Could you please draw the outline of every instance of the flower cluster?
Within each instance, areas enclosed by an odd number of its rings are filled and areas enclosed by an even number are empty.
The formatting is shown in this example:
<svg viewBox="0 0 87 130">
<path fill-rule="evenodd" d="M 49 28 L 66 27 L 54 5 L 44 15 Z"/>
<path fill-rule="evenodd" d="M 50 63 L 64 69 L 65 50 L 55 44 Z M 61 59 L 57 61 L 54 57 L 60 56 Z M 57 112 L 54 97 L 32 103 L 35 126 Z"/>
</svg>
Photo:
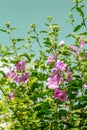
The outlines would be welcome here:
<svg viewBox="0 0 87 130">
<path fill-rule="evenodd" d="M 58 88 L 61 83 L 63 79 L 63 76 L 64 72 L 65 72 L 67 76 L 66 81 L 69 82 L 72 80 L 72 75 L 70 70 L 67 66 L 63 61 L 58 60 L 55 64 L 54 69 L 53 67 L 51 75 L 47 80 L 47 82 L 48 88 L 52 88 L 53 89 Z"/>
<path fill-rule="evenodd" d="M 70 70 L 71 69 L 67 67 L 67 66 L 63 61 L 57 60 L 57 62 L 55 64 L 53 69 L 52 70 L 51 76 L 47 79 L 47 82 L 48 88 L 54 89 L 55 95 L 54 93 L 54 97 L 57 99 L 60 99 L 60 101 L 64 101 L 67 100 L 67 96 L 66 93 L 59 89 L 58 89 L 60 85 L 64 79 L 63 80 L 64 73 L 67 75 L 66 82 L 70 82 L 72 79 L 72 74 Z"/>
<path fill-rule="evenodd" d="M 49 64 L 51 64 L 55 59 L 55 57 L 52 53 L 52 55 L 48 57 L 47 62 Z"/>
<path fill-rule="evenodd" d="M 15 65 L 16 68 L 15 68 L 6 74 L 7 79 L 8 77 L 13 83 L 13 81 L 17 83 L 27 83 L 29 80 L 29 73 L 28 72 L 24 72 L 25 70 L 25 63 L 26 65 L 25 60 L 22 60 L 17 63 Z"/>
<path fill-rule="evenodd" d="M 55 89 L 54 91 L 54 95 L 55 99 L 59 99 L 60 101 L 64 101 L 68 100 L 68 98 L 66 92 L 63 92 L 63 91 L 59 89 Z"/>
</svg>

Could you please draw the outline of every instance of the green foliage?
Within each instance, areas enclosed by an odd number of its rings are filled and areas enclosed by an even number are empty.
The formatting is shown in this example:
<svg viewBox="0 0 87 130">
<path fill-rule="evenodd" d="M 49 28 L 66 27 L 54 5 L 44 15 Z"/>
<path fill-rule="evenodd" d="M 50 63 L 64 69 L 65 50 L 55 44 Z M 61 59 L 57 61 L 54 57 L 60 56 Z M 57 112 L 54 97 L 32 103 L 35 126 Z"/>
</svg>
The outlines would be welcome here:
<svg viewBox="0 0 87 130">
<path fill-rule="evenodd" d="M 47 17 L 47 23 L 45 23 L 47 30 L 41 29 L 43 30 L 38 31 L 36 24 L 30 24 L 28 32 L 26 38 L 14 38 L 11 36 L 13 31 L 17 29 L 11 26 L 10 22 L 5 23 L 7 29 L 0 29 L 1 33 L 6 32 L 9 37 L 11 44 L 7 46 L 0 45 L 0 124 L 5 124 L 5 127 L 0 125 L 0 130 L 7 128 L 9 130 L 36 130 L 34 129 L 41 130 L 86 130 L 87 128 L 87 70 L 87 42 L 86 21 L 84 11 L 82 10 L 84 7 L 82 0 L 74 0 L 74 6 L 71 10 L 72 13 L 69 14 L 71 24 L 74 25 L 75 19 L 73 16 L 73 11 L 76 10 L 80 15 L 82 19 L 81 23 L 73 28 L 73 31 L 67 37 L 71 37 L 75 39 L 75 41 L 72 45 L 66 44 L 63 40 L 61 45 L 59 39 L 60 28 L 58 24 L 53 23 L 51 15 Z M 53 89 L 49 89 L 48 86 L 47 81 L 52 72 L 54 67 L 57 60 L 63 61 L 67 66 L 66 68 L 70 68 L 72 79 L 69 81 L 66 80 L 68 76 L 65 69 L 62 74 L 62 83 L 58 86 L 62 91 L 67 92 L 67 101 L 62 101 L 55 98 L 55 93 Z M 22 60 L 26 61 L 25 62 L 25 66 L 22 71 L 16 70 L 18 78 L 22 74 L 29 73 L 28 80 L 26 81 L 27 77 L 22 77 L 22 82 L 17 81 L 16 76 L 13 80 L 12 76 L 7 75 L 7 72 L 14 71 L 18 64 L 18 67 L 22 66 L 18 63 Z M 51 64 L 47 63 L 49 55 L 54 55 L 55 57 Z M 35 54 L 37 53 L 33 50 L 33 46 L 38 46 L 38 55 Z M 85 27 L 83 31 L 79 33 L 79 30 L 83 28 L 81 27 Z M 57 71 L 59 75 L 62 71 Z M 16 44 L 21 41 L 21 44 Z"/>
</svg>

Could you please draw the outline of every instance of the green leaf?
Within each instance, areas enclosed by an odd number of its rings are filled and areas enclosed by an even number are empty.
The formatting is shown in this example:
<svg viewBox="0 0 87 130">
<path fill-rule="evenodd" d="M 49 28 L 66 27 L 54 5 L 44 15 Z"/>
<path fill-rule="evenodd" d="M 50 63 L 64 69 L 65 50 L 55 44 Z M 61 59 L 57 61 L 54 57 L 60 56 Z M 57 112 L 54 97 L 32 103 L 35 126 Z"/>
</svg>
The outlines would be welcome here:
<svg viewBox="0 0 87 130">
<path fill-rule="evenodd" d="M 71 8 L 71 10 L 72 12 L 75 8 L 75 6 Z"/>
<path fill-rule="evenodd" d="M 65 37 L 67 38 L 72 36 L 73 35 L 69 34 Z"/>
<path fill-rule="evenodd" d="M 84 33 L 80 33 L 79 35 L 87 35 L 87 32 L 82 32 Z"/>
<path fill-rule="evenodd" d="M 79 25 L 78 25 L 74 28 L 73 32 L 76 32 L 80 29 L 82 29 L 80 28 L 84 25 L 81 24 Z"/>
<path fill-rule="evenodd" d="M 47 33 L 47 31 L 43 30 L 38 33 Z"/>
<path fill-rule="evenodd" d="M 24 41 L 24 39 L 18 38 L 15 40 L 18 42 Z"/>
<path fill-rule="evenodd" d="M 35 39 L 37 39 L 36 36 L 30 36 L 30 38 Z"/>
<path fill-rule="evenodd" d="M 10 28 L 11 31 L 16 30 L 18 29 L 16 28 Z"/>
<path fill-rule="evenodd" d="M 4 72 L 2 71 L 0 71 L 0 75 L 1 74 L 5 77 L 6 76 Z"/>
<path fill-rule="evenodd" d="M 84 14 L 81 8 L 80 7 L 76 7 L 76 9 L 83 18 L 84 16 Z"/>
<path fill-rule="evenodd" d="M 46 26 L 49 27 L 49 24 L 45 23 Z"/>
<path fill-rule="evenodd" d="M 26 53 L 20 55 L 26 57 L 29 62 L 31 61 L 31 60 L 30 56 Z"/>
<path fill-rule="evenodd" d="M 7 30 L 1 29 L 0 30 L 0 31 L 8 33 L 7 32 Z"/>
</svg>

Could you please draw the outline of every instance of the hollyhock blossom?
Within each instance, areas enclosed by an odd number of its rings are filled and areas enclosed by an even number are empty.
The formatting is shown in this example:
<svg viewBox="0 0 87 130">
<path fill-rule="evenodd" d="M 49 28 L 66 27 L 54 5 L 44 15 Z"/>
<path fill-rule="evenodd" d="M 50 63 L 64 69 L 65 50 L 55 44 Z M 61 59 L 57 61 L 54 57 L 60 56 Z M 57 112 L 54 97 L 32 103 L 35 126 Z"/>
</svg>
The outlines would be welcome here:
<svg viewBox="0 0 87 130">
<path fill-rule="evenodd" d="M 57 60 L 57 62 L 55 64 L 54 69 L 58 70 L 63 71 L 66 69 L 66 65 L 63 61 Z"/>
<path fill-rule="evenodd" d="M 83 84 L 83 87 L 86 88 L 87 88 L 87 84 Z"/>
<path fill-rule="evenodd" d="M 60 86 L 61 81 L 61 77 L 60 76 L 56 74 L 57 75 L 52 76 L 47 79 L 47 82 L 48 88 L 52 88 L 53 89 L 58 88 L 59 84 Z"/>
<path fill-rule="evenodd" d="M 63 41 L 64 40 L 60 41 L 60 43 L 58 44 L 63 45 L 66 43 Z"/>
<path fill-rule="evenodd" d="M 76 52 L 78 56 L 80 55 L 81 51 L 78 51 Z"/>
<path fill-rule="evenodd" d="M 55 57 L 52 53 L 52 55 L 48 57 L 47 62 L 49 64 L 51 64 L 55 59 Z"/>
<path fill-rule="evenodd" d="M 70 70 L 70 67 L 69 69 L 68 67 L 66 72 L 68 76 L 66 80 L 68 82 L 70 82 L 72 79 L 72 74 Z"/>
<path fill-rule="evenodd" d="M 27 83 L 29 80 L 29 73 L 23 73 L 25 74 L 20 74 L 20 75 L 15 77 L 14 81 L 16 81 L 18 83 L 23 83 L 21 82 Z"/>
<path fill-rule="evenodd" d="M 13 94 L 12 92 L 9 96 L 9 100 L 13 100 L 15 96 L 14 92 Z"/>
<path fill-rule="evenodd" d="M 61 102 L 69 100 L 68 99 L 66 92 L 62 92 L 62 94 L 60 98 L 60 100 Z"/>
<path fill-rule="evenodd" d="M 61 91 L 63 90 L 55 89 L 54 91 L 54 95 L 55 99 L 58 99 L 62 102 L 67 100 L 68 98 L 66 92 Z"/>
<path fill-rule="evenodd" d="M 72 45 L 71 47 L 70 45 L 70 49 L 73 51 L 76 51 L 77 50 L 76 46 Z"/>
<path fill-rule="evenodd" d="M 62 95 L 62 90 L 56 89 L 54 91 L 54 95 L 55 99 L 60 99 L 60 98 Z"/>
<path fill-rule="evenodd" d="M 80 48 L 83 48 L 85 45 L 86 44 L 84 40 L 81 40 L 80 44 Z"/>
<path fill-rule="evenodd" d="M 25 69 L 25 60 L 23 60 L 19 61 L 19 62 L 15 64 L 17 71 L 19 72 Z"/>
<path fill-rule="evenodd" d="M 6 77 L 12 80 L 14 80 L 14 78 L 15 78 L 17 74 L 15 69 L 13 70 L 12 70 L 6 74 Z"/>
<path fill-rule="evenodd" d="M 85 54 L 85 58 L 87 59 L 87 51 Z"/>
</svg>

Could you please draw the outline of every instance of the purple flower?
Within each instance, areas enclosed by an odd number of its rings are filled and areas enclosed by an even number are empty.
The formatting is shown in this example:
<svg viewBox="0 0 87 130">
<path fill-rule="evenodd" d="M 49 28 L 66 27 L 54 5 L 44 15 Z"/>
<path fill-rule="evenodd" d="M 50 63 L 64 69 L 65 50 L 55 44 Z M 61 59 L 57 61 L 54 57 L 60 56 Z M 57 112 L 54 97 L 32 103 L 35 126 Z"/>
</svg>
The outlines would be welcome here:
<svg viewBox="0 0 87 130">
<path fill-rule="evenodd" d="M 48 64 L 50 64 L 55 60 L 55 56 L 52 54 L 53 55 L 49 56 L 47 60 Z"/>
<path fill-rule="evenodd" d="M 61 91 L 63 90 L 55 89 L 54 91 L 54 95 L 55 99 L 58 99 L 62 102 L 67 100 L 68 98 L 66 92 Z"/>
<path fill-rule="evenodd" d="M 60 98 L 62 95 L 62 90 L 56 89 L 54 91 L 54 95 L 55 99 L 60 99 Z"/>
<path fill-rule="evenodd" d="M 66 74 L 67 72 L 68 78 L 67 77 L 66 81 L 69 82 L 72 80 L 72 74 L 69 68 L 67 68 Z"/>
<path fill-rule="evenodd" d="M 17 74 L 15 69 L 13 70 L 12 70 L 6 74 L 6 77 L 12 80 L 13 81 Z"/>
<path fill-rule="evenodd" d="M 86 44 L 84 40 L 81 40 L 80 44 L 80 48 L 83 48 L 85 45 Z"/>
<path fill-rule="evenodd" d="M 85 54 L 85 58 L 87 59 L 87 51 Z"/>
<path fill-rule="evenodd" d="M 20 75 L 15 77 L 14 81 L 16 81 L 18 83 L 23 83 L 21 82 L 27 83 L 29 80 L 29 73 L 24 73 L 26 74 L 20 74 Z"/>
<path fill-rule="evenodd" d="M 60 86 L 61 81 L 61 77 L 60 76 L 56 74 L 57 75 L 52 76 L 47 79 L 47 82 L 48 88 L 52 88 L 53 89 L 58 88 L 59 84 Z"/>
<path fill-rule="evenodd" d="M 55 65 L 54 68 L 54 69 L 58 70 L 63 71 L 66 69 L 66 64 L 62 61 L 58 60 Z"/>
<path fill-rule="evenodd" d="M 72 51 L 76 51 L 76 49 L 77 51 L 76 46 L 72 45 L 71 47 L 70 45 L 70 48 Z"/>
<path fill-rule="evenodd" d="M 19 62 L 15 64 L 17 71 L 19 72 L 25 69 L 25 60 L 23 60 L 19 61 Z"/>
<path fill-rule="evenodd" d="M 9 100 L 13 100 L 15 96 L 14 92 L 13 94 L 12 92 L 9 96 Z"/>
<path fill-rule="evenodd" d="M 81 51 L 78 51 L 76 52 L 78 56 L 80 55 Z"/>
<path fill-rule="evenodd" d="M 62 94 L 60 98 L 60 100 L 61 102 L 69 100 L 68 99 L 66 92 L 62 92 Z"/>
</svg>

